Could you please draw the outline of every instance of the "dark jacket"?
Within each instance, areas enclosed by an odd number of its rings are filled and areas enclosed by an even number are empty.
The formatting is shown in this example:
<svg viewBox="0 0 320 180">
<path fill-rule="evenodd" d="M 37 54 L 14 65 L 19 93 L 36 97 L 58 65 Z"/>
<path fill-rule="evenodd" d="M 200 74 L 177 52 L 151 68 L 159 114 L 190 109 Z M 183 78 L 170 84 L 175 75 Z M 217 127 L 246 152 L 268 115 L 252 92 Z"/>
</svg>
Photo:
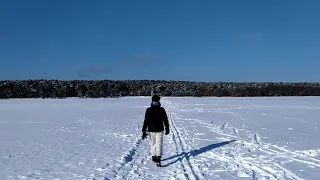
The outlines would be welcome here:
<svg viewBox="0 0 320 180">
<path fill-rule="evenodd" d="M 169 131 L 169 126 L 167 114 L 164 108 L 160 106 L 152 106 L 148 108 L 147 109 L 145 115 L 144 123 L 143 125 L 142 132 L 146 133 L 147 128 L 149 132 L 158 132 L 163 131 L 166 129 L 166 131 Z M 164 128 L 165 125 L 165 129 Z"/>
</svg>

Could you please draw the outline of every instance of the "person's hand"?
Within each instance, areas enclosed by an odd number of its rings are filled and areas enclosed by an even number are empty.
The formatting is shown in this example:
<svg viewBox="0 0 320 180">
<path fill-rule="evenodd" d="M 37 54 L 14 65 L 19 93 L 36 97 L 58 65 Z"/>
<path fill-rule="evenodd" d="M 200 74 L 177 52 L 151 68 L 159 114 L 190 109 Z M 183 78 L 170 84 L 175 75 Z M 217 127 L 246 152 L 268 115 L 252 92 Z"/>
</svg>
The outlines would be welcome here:
<svg viewBox="0 0 320 180">
<path fill-rule="evenodd" d="M 142 139 L 143 139 L 147 138 L 147 133 L 143 132 Z"/>
<path fill-rule="evenodd" d="M 165 135 L 168 135 L 169 133 L 169 129 L 166 129 Z"/>
</svg>

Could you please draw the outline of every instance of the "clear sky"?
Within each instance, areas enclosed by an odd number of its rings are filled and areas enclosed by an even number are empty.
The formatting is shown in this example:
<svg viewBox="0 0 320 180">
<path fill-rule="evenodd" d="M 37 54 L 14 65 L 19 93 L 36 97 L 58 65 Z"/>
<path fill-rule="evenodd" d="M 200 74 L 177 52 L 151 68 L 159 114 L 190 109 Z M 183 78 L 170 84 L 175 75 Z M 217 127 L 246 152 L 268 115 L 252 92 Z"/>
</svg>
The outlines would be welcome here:
<svg viewBox="0 0 320 180">
<path fill-rule="evenodd" d="M 235 82 L 262 81 L 288 81 L 292 82 L 303 81 L 320 81 L 320 0 L 303 0 L 230 0 L 226 1 L 220 0 L 163 0 L 159 1 L 143 0 L 119 0 L 115 1 L 103 0 L 84 1 L 80 0 L 2 0 L 0 4 L 0 79 L 4 80 L 21 79 L 57 79 L 61 80 L 84 79 L 108 79 L 117 80 L 138 79 L 208 81 L 231 81 Z"/>
</svg>

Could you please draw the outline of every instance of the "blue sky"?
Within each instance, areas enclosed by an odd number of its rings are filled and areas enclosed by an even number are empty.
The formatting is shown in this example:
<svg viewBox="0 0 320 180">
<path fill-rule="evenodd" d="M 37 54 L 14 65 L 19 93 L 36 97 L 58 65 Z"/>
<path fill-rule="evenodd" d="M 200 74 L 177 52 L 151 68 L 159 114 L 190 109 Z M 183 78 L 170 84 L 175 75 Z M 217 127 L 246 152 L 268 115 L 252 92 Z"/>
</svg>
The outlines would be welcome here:
<svg viewBox="0 0 320 180">
<path fill-rule="evenodd" d="M 9 0 L 0 2 L 0 79 L 57 79 L 61 80 L 84 79 L 111 79 L 115 80 L 132 79 L 177 80 L 204 81 L 231 81 L 236 82 L 261 81 L 288 81 L 292 82 L 307 81 L 320 81 L 320 1 L 276 0 L 261 1 L 251 0 L 241 1 L 237 0 L 221 1 L 205 0 L 199 1 L 177 0 L 173 1 L 169 0 L 155 1 L 146 0 L 132 1 L 110 1 L 96 0 L 92 1 L 72 0 L 32 0 L 26 1 Z"/>
</svg>

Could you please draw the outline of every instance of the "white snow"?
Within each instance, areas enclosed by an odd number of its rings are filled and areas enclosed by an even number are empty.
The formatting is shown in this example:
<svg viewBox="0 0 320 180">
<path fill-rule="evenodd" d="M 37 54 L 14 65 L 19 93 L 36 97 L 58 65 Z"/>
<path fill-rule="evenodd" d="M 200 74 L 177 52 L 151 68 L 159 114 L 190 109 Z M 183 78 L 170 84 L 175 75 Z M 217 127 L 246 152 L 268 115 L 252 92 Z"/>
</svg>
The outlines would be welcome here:
<svg viewBox="0 0 320 180">
<path fill-rule="evenodd" d="M 27 179 L 74 180 L 138 179 L 222 179 L 231 180 L 235 179 L 272 180 L 317 180 L 320 175 L 320 132 L 318 128 L 320 124 L 320 97 L 220 98 L 162 98 L 162 105 L 167 110 L 171 128 L 170 134 L 164 138 L 164 154 L 162 163 L 163 167 L 158 168 L 151 162 L 150 153 L 150 139 L 141 140 L 141 131 L 145 110 L 150 104 L 150 97 L 124 97 L 126 98 L 106 99 L 21 99 L 0 100 L 0 180 L 6 180 Z"/>
</svg>

